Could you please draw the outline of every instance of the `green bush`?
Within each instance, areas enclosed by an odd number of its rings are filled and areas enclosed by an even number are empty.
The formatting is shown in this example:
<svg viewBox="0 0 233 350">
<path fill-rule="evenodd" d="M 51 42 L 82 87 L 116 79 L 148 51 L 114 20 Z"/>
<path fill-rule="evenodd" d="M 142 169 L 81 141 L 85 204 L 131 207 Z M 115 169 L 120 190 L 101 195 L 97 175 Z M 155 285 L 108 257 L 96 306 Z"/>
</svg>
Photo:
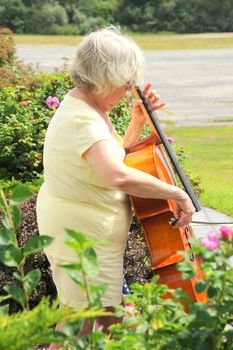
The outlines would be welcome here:
<svg viewBox="0 0 233 350">
<path fill-rule="evenodd" d="M 9 29 L 5 28 L 0 28 L 0 76 L 1 78 L 0 83 L 0 87 L 19 84 L 24 85 L 28 83 L 34 78 L 35 73 L 33 70 L 31 65 L 23 65 L 17 58 L 15 54 L 16 50 L 14 41 L 13 34 Z M 1 13 L 0 16 L 1 18 Z"/>
<path fill-rule="evenodd" d="M 31 180 L 37 177 L 42 171 L 42 155 L 45 133 L 49 122 L 56 109 L 47 107 L 45 103 L 48 96 L 56 96 L 59 100 L 63 99 L 66 92 L 73 86 L 66 73 L 61 73 L 47 74 L 42 74 L 27 88 L 23 86 L 8 86 L 3 88 L 0 93 L 0 178 L 7 180 L 13 178 L 25 181 Z"/>
<path fill-rule="evenodd" d="M 52 34 L 59 35 L 79 35 L 80 33 L 79 29 L 76 25 L 72 24 L 69 24 L 61 26 L 59 25 L 54 25 L 52 28 Z"/>
<path fill-rule="evenodd" d="M 15 59 L 15 46 L 13 36 L 13 34 L 9 29 L 5 28 L 1 28 L 0 31 L 0 67 L 3 67 L 13 63 Z"/>
<path fill-rule="evenodd" d="M 54 301 L 52 305 L 49 300 L 44 298 L 32 311 L 25 310 L 12 315 L 0 313 L 0 350 L 36 350 L 40 344 L 50 343 L 55 340 L 58 341 L 64 341 L 66 337 L 62 334 L 54 331 L 54 326 L 65 316 L 64 310 L 58 308 L 58 302 Z"/>
<path fill-rule="evenodd" d="M 25 21 L 28 13 L 28 9 L 27 8 L 24 4 L 22 0 L 1 0 L 0 6 L 0 10 L 1 26 L 9 28 L 13 31 L 19 33 L 23 33 L 25 28 Z"/>
<path fill-rule="evenodd" d="M 68 17 L 66 11 L 64 7 L 55 2 L 56 3 L 33 4 L 31 8 L 28 7 L 28 11 L 30 12 L 30 16 L 27 16 L 24 24 L 26 33 L 45 34 L 54 34 L 53 28 L 56 24 L 62 26 L 68 24 Z"/>
</svg>

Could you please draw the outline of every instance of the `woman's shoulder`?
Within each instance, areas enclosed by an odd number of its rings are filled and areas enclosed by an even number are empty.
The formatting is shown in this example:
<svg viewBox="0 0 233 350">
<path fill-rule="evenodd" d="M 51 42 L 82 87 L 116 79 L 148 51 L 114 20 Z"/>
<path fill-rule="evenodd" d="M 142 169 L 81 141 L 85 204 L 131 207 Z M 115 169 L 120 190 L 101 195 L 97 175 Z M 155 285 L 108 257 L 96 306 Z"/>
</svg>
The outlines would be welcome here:
<svg viewBox="0 0 233 350">
<path fill-rule="evenodd" d="M 68 93 L 67 93 L 64 98 L 63 101 L 63 105 L 70 106 L 71 106 L 77 110 L 77 111 L 81 109 L 82 110 L 91 111 L 95 111 L 94 109 L 83 100 L 73 96 Z"/>
<path fill-rule="evenodd" d="M 69 94 L 66 94 L 63 101 L 62 102 L 62 106 L 65 110 L 69 110 L 72 114 L 74 114 L 78 116 L 80 120 L 84 119 L 88 119 L 97 120 L 101 122 L 103 122 L 103 120 L 96 110 L 83 100 L 73 96 L 68 93 Z"/>
</svg>

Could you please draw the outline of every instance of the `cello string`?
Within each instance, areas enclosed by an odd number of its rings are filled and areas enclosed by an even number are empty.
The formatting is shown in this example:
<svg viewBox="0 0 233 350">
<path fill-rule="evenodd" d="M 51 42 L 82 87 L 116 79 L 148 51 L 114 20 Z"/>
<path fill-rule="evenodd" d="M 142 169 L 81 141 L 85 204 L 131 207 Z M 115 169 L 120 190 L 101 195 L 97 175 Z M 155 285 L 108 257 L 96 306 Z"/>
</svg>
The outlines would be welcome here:
<svg viewBox="0 0 233 350">
<path fill-rule="evenodd" d="M 209 224 L 209 222 L 201 221 L 197 221 L 195 220 L 190 222 L 193 224 L 200 224 L 200 226 L 210 225 Z M 233 222 L 212 222 L 212 224 L 217 225 L 233 225 Z"/>
<path fill-rule="evenodd" d="M 212 229 L 214 231 L 217 233 L 217 228 L 216 228 L 214 223 L 212 221 L 205 207 L 202 207 L 203 212 L 205 217 L 206 217 L 207 220 L 207 224 L 205 225 L 209 225 Z"/>
</svg>

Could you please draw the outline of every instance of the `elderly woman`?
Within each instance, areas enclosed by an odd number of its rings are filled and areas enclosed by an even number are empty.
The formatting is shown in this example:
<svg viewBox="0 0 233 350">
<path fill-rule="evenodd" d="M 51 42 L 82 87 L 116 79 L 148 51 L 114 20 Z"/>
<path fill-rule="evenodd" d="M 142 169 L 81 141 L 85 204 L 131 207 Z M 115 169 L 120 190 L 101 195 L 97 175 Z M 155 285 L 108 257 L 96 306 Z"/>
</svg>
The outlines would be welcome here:
<svg viewBox="0 0 233 350">
<path fill-rule="evenodd" d="M 130 91 L 132 86 L 137 84 L 141 81 L 143 58 L 141 51 L 133 41 L 123 36 L 112 27 L 90 33 L 79 45 L 71 70 L 71 77 L 76 87 L 69 91 L 49 124 L 44 145 L 44 183 L 39 191 L 37 206 L 37 216 L 40 233 L 55 237 L 54 243 L 45 250 L 50 262 L 54 280 L 61 303 L 73 307 L 85 307 L 87 303 L 85 296 L 67 275 L 64 269 L 57 266 L 61 263 L 76 261 L 75 253 L 64 243 L 65 227 L 85 233 L 89 237 L 94 237 L 110 242 L 105 246 L 98 246 L 96 250 L 100 272 L 97 282 L 106 282 L 109 286 L 102 298 L 103 306 L 110 310 L 112 306 L 122 302 L 123 258 L 131 217 L 131 211 L 128 195 L 148 198 L 169 199 L 175 200 L 179 209 L 176 226 L 189 224 L 194 208 L 187 194 L 180 188 L 165 183 L 145 173 L 124 165 L 125 148 L 138 141 L 145 122 L 140 106 L 142 101 L 137 99 L 133 104 L 131 120 L 123 138 L 117 135 L 107 113 Z M 159 97 L 151 89 L 151 85 L 147 83 L 144 92 L 153 110 L 158 109 L 164 106 Z M 102 325 L 104 332 L 110 324 L 121 321 L 113 317 L 104 317 L 96 320 L 97 324 Z M 55 349 L 56 345 L 51 345 L 49 349 Z M 89 331 L 87 326 L 83 332 Z"/>
</svg>

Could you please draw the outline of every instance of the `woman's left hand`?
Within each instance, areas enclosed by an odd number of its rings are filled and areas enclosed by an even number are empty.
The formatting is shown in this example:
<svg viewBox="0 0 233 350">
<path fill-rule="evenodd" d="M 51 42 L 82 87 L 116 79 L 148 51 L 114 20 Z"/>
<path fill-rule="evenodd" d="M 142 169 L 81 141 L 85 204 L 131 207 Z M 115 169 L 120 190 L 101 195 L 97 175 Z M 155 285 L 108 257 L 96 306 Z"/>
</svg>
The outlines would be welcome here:
<svg viewBox="0 0 233 350">
<path fill-rule="evenodd" d="M 144 89 L 143 88 L 143 93 L 146 98 L 148 103 L 149 103 L 151 108 L 153 111 L 156 110 L 160 109 L 165 106 L 165 103 L 161 101 L 160 97 L 156 92 L 156 91 L 151 89 L 152 85 L 153 84 L 147 83 Z M 143 103 L 141 99 L 138 99 L 134 101 L 132 109 L 132 118 L 138 119 L 137 120 L 137 122 L 142 124 L 146 122 L 146 119 L 141 108 L 142 103 Z"/>
</svg>

